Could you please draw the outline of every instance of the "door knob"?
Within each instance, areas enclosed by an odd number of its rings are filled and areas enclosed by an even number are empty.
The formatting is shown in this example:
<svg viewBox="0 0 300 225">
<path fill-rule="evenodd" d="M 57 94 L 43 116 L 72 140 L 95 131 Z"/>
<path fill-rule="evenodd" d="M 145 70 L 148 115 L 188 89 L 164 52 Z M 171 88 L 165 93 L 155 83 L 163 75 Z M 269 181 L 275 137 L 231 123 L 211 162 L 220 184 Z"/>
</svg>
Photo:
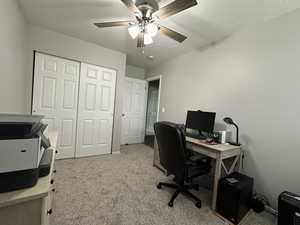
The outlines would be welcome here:
<svg viewBox="0 0 300 225">
<path fill-rule="evenodd" d="M 123 117 L 126 115 L 123 113 L 122 116 Z"/>
</svg>

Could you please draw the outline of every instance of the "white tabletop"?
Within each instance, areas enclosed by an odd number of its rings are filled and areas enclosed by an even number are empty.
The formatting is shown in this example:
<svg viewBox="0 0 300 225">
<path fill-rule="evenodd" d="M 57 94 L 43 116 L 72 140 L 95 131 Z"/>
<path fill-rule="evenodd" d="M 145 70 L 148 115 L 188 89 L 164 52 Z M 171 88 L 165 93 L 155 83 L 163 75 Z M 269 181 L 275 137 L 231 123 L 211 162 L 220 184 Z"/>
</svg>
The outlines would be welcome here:
<svg viewBox="0 0 300 225">
<path fill-rule="evenodd" d="M 238 149 L 242 148 L 240 146 L 236 146 L 228 144 L 219 144 L 213 145 L 202 143 L 202 141 L 201 140 L 189 137 L 186 137 L 186 142 L 201 146 L 202 147 L 208 148 L 213 150 L 222 152 L 227 151 Z"/>
</svg>

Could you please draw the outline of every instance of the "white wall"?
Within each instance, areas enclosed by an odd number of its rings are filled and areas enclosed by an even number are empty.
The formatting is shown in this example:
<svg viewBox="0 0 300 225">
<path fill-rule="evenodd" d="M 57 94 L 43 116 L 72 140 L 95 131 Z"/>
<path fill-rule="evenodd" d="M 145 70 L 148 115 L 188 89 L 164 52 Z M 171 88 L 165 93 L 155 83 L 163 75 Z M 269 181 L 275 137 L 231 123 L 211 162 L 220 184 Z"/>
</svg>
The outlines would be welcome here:
<svg viewBox="0 0 300 225">
<path fill-rule="evenodd" d="M 123 81 L 125 76 L 126 60 L 126 55 L 122 53 L 104 48 L 100 46 L 71 37 L 35 26 L 29 26 L 29 40 L 28 45 L 29 49 L 27 53 L 29 67 L 27 74 L 27 102 L 28 110 L 30 110 L 31 102 L 32 83 L 33 65 L 33 52 L 34 50 L 54 55 L 101 66 L 114 69 L 117 71 L 117 82 L 116 93 L 115 112 L 113 138 L 113 151 L 119 151 L 120 147 L 121 116 L 122 107 L 122 103 Z"/>
<path fill-rule="evenodd" d="M 25 68 L 26 64 L 25 60 L 26 38 L 26 23 L 17 3 L 15 0 L 0 0 L 0 22 L 1 26 L 0 45 L 0 106 L 0 112 L 17 113 L 26 113 L 26 99 L 25 76 L 26 73 Z"/>
<path fill-rule="evenodd" d="M 238 33 L 224 42 L 203 52 L 194 51 L 171 60 L 163 64 L 156 69 L 149 72 L 148 76 L 163 74 L 161 107 L 165 107 L 166 113 L 160 113 L 160 120 L 165 120 L 181 122 L 185 122 L 186 110 L 191 109 L 198 109 L 217 112 L 217 118 L 219 122 L 226 116 L 230 116 L 240 125 L 243 148 L 246 152 L 245 167 L 246 174 L 255 177 L 255 186 L 258 191 L 268 196 L 273 206 L 275 206 L 279 193 L 286 190 L 300 194 L 300 144 L 299 140 L 300 130 L 300 122 L 299 118 L 300 112 L 299 94 L 300 90 L 300 31 L 299 27 L 300 15 L 300 9 L 291 13 L 266 23 Z"/>
<path fill-rule="evenodd" d="M 127 65 L 126 68 L 126 76 L 129 77 L 139 79 L 145 79 L 145 69 L 137 67 L 131 65 Z"/>
</svg>

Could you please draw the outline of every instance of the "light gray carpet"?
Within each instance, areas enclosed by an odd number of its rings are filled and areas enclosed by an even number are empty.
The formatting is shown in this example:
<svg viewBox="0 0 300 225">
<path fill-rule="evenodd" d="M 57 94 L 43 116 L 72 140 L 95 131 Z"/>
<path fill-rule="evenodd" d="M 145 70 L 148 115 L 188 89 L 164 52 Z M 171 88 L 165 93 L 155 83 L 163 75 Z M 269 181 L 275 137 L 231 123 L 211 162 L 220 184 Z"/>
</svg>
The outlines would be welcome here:
<svg viewBox="0 0 300 225">
<path fill-rule="evenodd" d="M 164 188 L 160 190 L 156 189 L 157 182 L 167 179 L 162 172 L 152 166 L 153 158 L 153 150 L 146 145 L 133 145 L 122 147 L 121 154 L 109 155 L 71 160 L 64 160 L 56 162 L 57 173 L 56 178 L 56 184 L 57 190 L 54 200 L 54 213 L 51 220 L 51 225 L 176 225 L 220 225 L 225 224 L 216 218 L 209 207 L 210 203 L 211 193 L 205 190 L 195 193 L 200 196 L 203 202 L 203 209 L 196 208 L 193 202 L 188 199 L 184 196 L 179 196 L 175 201 L 174 208 L 169 208 L 167 204 L 172 193 L 170 189 Z M 266 213 L 257 215 L 253 213 L 246 221 L 244 225 L 273 225 L 277 222 L 274 217 Z"/>
</svg>

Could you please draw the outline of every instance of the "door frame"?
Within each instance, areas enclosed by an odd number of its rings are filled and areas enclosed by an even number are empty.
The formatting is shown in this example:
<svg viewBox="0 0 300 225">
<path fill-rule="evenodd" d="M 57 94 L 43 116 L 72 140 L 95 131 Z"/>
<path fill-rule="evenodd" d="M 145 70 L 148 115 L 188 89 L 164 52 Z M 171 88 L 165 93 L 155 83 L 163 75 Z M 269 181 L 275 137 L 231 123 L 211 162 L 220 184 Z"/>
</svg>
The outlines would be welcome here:
<svg viewBox="0 0 300 225">
<path fill-rule="evenodd" d="M 160 121 L 159 120 L 160 110 L 161 97 L 162 83 L 162 75 L 156 75 L 158 76 L 153 76 L 146 79 L 148 86 L 149 88 L 149 82 L 157 80 L 159 80 L 159 91 L 158 96 L 157 111 L 157 115 L 156 122 Z M 147 94 L 146 104 L 148 105 L 148 96 Z M 148 108 L 147 107 L 146 113 L 148 112 Z M 146 126 L 146 122 L 148 121 L 145 121 L 145 128 Z"/>
</svg>

